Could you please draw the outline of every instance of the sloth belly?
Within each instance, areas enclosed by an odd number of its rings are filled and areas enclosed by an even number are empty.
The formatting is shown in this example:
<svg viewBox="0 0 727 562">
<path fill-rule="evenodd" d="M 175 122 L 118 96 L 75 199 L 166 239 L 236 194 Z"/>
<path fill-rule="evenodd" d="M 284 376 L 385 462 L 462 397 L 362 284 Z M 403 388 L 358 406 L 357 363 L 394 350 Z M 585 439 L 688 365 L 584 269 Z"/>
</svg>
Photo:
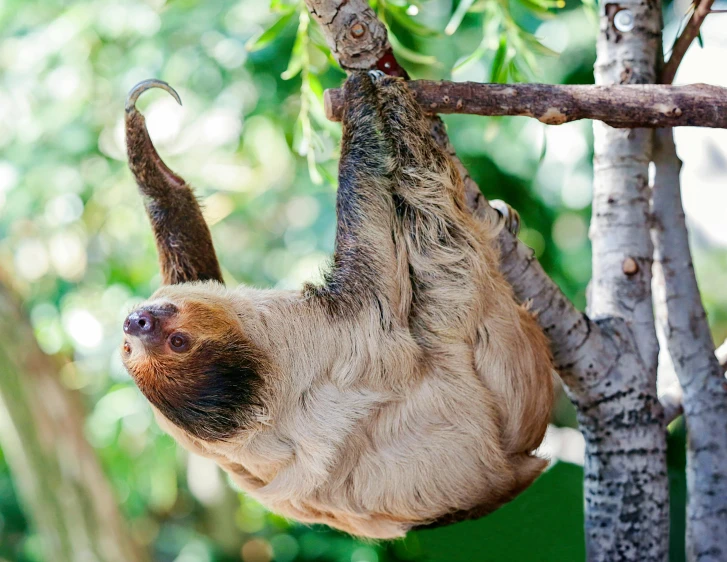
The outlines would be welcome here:
<svg viewBox="0 0 727 562">
<path fill-rule="evenodd" d="M 262 502 L 283 515 L 308 523 L 323 523 L 356 535 L 377 538 L 392 538 L 402 536 L 412 527 L 430 523 L 447 514 L 497 502 L 503 489 L 511 489 L 514 478 L 511 463 L 502 449 L 495 405 L 475 373 L 431 373 L 423 377 L 404 394 L 393 400 L 373 404 L 369 414 L 349 425 L 345 433 L 330 436 L 337 443 L 333 450 L 330 442 L 291 442 L 294 453 L 269 484 L 249 491 Z M 318 450 L 318 460 L 325 459 L 325 464 L 306 462 L 316 458 L 312 450 Z"/>
</svg>

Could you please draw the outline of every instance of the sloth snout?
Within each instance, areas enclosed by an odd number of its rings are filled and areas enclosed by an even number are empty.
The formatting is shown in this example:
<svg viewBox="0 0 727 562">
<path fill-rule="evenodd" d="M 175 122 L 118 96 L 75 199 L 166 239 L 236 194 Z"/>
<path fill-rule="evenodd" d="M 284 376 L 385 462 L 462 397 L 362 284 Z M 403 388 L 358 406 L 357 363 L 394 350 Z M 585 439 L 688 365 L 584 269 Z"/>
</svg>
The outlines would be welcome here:
<svg viewBox="0 0 727 562">
<path fill-rule="evenodd" d="M 143 338 L 147 338 L 158 335 L 160 328 L 160 322 L 149 310 L 142 310 L 133 312 L 126 318 L 123 329 L 126 334 Z"/>
</svg>

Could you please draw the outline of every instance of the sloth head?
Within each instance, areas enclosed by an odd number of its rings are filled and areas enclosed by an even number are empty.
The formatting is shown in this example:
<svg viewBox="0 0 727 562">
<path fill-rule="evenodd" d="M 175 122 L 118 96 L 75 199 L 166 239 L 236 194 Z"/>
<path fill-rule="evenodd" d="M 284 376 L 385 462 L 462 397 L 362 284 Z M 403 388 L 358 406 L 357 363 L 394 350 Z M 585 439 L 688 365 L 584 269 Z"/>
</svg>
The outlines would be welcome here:
<svg viewBox="0 0 727 562">
<path fill-rule="evenodd" d="M 213 290 L 210 284 L 185 284 L 163 287 L 149 300 L 131 312 L 124 322 L 124 340 L 121 353 L 124 365 L 148 400 L 173 424 L 200 439 L 210 441 L 228 439 L 241 430 L 260 409 L 260 388 L 265 361 L 261 352 L 250 340 L 223 289 Z"/>
</svg>

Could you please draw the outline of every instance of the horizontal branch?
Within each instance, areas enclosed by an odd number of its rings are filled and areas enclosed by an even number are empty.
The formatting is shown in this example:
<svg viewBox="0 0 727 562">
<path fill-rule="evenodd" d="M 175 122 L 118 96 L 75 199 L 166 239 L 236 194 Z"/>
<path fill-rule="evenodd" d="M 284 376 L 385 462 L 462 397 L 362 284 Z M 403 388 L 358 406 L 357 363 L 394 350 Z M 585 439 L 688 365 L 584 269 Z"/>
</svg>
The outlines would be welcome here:
<svg viewBox="0 0 727 562">
<path fill-rule="evenodd" d="M 427 112 L 445 114 L 468 114 L 492 116 L 530 116 L 546 124 L 557 125 L 581 119 L 601 120 L 614 128 L 650 128 L 688 126 L 727 128 L 727 88 L 701 84 L 682 86 L 656 85 L 617 85 L 611 86 L 524 84 L 485 84 L 469 82 L 429 81 L 421 80 L 408 83 Z M 340 121 L 343 107 L 343 93 L 339 88 L 325 91 L 325 115 L 332 121 Z"/>
</svg>

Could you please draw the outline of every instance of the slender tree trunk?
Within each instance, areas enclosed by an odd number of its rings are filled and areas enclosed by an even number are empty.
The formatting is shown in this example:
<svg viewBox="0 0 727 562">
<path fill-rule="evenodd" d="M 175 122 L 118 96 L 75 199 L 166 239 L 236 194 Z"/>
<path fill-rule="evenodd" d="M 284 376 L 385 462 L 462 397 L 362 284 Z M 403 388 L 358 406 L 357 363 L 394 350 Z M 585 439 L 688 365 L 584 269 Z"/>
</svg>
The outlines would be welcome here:
<svg viewBox="0 0 727 562">
<path fill-rule="evenodd" d="M 689 561 L 712 561 L 725 560 L 727 553 L 727 479 L 724 474 L 727 466 L 727 388 L 724 377 L 724 354 L 716 351 L 694 273 L 685 218 L 681 200 L 680 172 L 682 164 L 677 154 L 672 130 L 665 129 L 655 132 L 652 236 L 655 247 L 654 289 L 657 317 L 669 354 L 669 358 L 682 388 L 682 406 L 688 430 L 687 455 L 687 515 L 686 554 Z M 713 4 L 713 0 L 698 0 L 689 21 L 671 50 L 671 56 L 661 69 L 661 82 L 668 85 L 672 82 L 687 50 L 696 37 Z"/>
<path fill-rule="evenodd" d="M 628 332 L 634 345 L 635 359 L 628 370 L 622 371 L 616 391 L 610 398 L 616 414 L 610 419 L 601 417 L 595 425 L 585 420 L 584 429 L 588 434 L 592 425 L 608 427 L 598 438 L 587 439 L 588 443 L 597 442 L 602 451 L 606 440 L 609 454 L 589 454 L 586 466 L 586 488 L 590 481 L 600 483 L 594 497 L 598 503 L 587 516 L 587 533 L 592 536 L 589 552 L 592 559 L 613 560 L 612 547 L 616 546 L 622 560 L 665 560 L 668 553 L 668 511 L 669 505 L 664 420 L 656 395 L 656 372 L 658 352 L 651 295 L 651 270 L 653 249 L 650 236 L 648 168 L 651 155 L 652 132 L 645 130 L 617 130 L 601 123 L 594 123 L 594 195 L 591 237 L 593 248 L 593 273 L 588 307 L 590 317 Z M 660 46 L 661 15 L 659 3 L 637 1 L 603 4 L 595 70 L 598 85 L 652 83 L 656 81 L 656 64 Z M 618 548 L 625 540 L 629 545 L 628 552 Z M 598 544 L 605 542 L 610 548 L 602 550 Z"/>
<path fill-rule="evenodd" d="M 117 503 L 93 450 L 84 437 L 82 408 L 77 396 L 61 385 L 58 376 L 58 363 L 39 349 L 32 330 L 15 295 L 0 281 L 0 444 L 13 474 L 14 481 L 32 522 L 42 537 L 47 560 L 55 562 L 118 562 L 143 561 L 147 559 L 128 534 L 118 509 Z"/>
<path fill-rule="evenodd" d="M 615 390 L 607 397 L 608 412 L 602 410 L 596 418 L 579 413 L 587 443 L 586 478 L 586 531 L 589 538 L 589 560 L 666 560 L 668 555 L 669 505 L 664 418 L 656 393 L 656 377 L 658 350 L 651 294 L 651 271 L 653 250 L 649 229 L 650 222 L 648 169 L 651 156 L 652 132 L 644 129 L 614 129 L 600 122 L 594 122 L 594 190 L 591 235 L 593 251 L 593 273 L 588 302 L 589 315 L 609 334 L 613 329 L 623 352 L 631 353 L 632 361 L 621 369 L 618 377 L 610 375 Z M 634 1 L 603 4 L 595 70 L 596 83 L 600 85 L 655 83 L 657 57 L 660 52 L 661 23 L 660 2 Z"/>
<path fill-rule="evenodd" d="M 656 250 L 655 283 L 660 322 L 672 361 L 683 391 L 683 407 L 688 430 L 687 469 L 688 502 L 687 507 L 687 556 L 690 561 L 724 561 L 727 557 L 727 480 L 724 473 L 727 466 L 727 389 L 724 378 L 724 372 L 719 363 L 694 273 L 681 197 L 679 174 L 681 167 L 670 128 L 655 132 L 654 223 L 653 234 Z"/>
</svg>

